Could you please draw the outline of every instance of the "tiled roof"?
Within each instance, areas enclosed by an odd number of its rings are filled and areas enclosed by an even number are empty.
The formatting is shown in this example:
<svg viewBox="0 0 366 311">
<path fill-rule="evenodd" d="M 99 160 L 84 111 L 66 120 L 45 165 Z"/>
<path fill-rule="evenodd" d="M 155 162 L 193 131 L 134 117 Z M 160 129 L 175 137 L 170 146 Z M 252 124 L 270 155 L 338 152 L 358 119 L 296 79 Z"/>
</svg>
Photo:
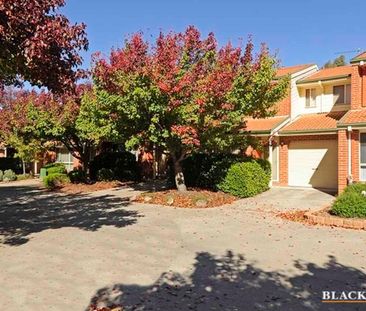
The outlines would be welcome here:
<svg viewBox="0 0 366 311">
<path fill-rule="evenodd" d="M 364 52 L 363 52 L 359 54 L 353 58 L 352 58 L 350 62 L 353 63 L 363 60 L 366 60 L 366 51 Z"/>
<path fill-rule="evenodd" d="M 290 123 L 279 131 L 283 134 L 293 132 L 319 132 L 335 130 L 337 127 L 337 122 L 345 115 L 346 111 L 341 111 L 337 112 L 319 113 L 314 114 L 310 114 L 302 115 Z"/>
<path fill-rule="evenodd" d="M 361 109 L 359 110 L 351 110 L 346 113 L 341 119 L 338 123 L 338 125 L 342 126 L 343 125 L 358 124 L 362 124 L 362 123 L 366 124 L 366 109 Z"/>
<path fill-rule="evenodd" d="M 277 127 L 287 119 L 288 119 L 288 116 L 275 116 L 273 117 L 265 118 L 261 118 L 255 119 L 251 118 L 246 120 L 246 126 L 245 130 L 252 133 L 269 133 L 274 129 Z"/>
<path fill-rule="evenodd" d="M 334 78 L 341 78 L 346 77 L 351 75 L 353 71 L 353 67 L 349 65 L 350 66 L 342 66 L 338 67 L 321 69 L 315 73 L 305 78 L 300 80 L 297 82 L 298 84 L 317 81 L 326 80 Z"/>
<path fill-rule="evenodd" d="M 282 67 L 277 70 L 276 76 L 277 78 L 288 75 L 288 74 L 292 74 L 305 69 L 311 66 L 314 66 L 314 64 L 303 64 L 299 65 L 285 67 Z"/>
</svg>

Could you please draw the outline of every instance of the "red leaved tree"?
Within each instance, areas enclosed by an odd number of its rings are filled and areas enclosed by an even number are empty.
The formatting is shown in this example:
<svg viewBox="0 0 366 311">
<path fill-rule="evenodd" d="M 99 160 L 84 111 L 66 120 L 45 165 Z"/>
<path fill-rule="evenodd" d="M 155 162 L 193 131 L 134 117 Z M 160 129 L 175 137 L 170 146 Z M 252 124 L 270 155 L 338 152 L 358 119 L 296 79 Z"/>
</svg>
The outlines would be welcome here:
<svg viewBox="0 0 366 311">
<path fill-rule="evenodd" d="M 60 93 L 72 88 L 76 79 L 84 74 L 76 68 L 83 62 L 78 52 L 88 47 L 84 24 L 78 24 L 72 25 L 64 15 L 57 13 L 57 10 L 65 4 L 65 0 L 0 0 L 0 85 L 20 84 L 24 80 L 29 81 L 32 85 L 48 87 L 52 91 Z"/>
<path fill-rule="evenodd" d="M 272 106 L 285 95 L 288 79 L 281 79 L 274 83 L 277 61 L 268 52 L 264 45 L 255 56 L 252 43 L 250 39 L 243 50 L 239 47 L 234 47 L 229 43 L 218 49 L 216 40 L 212 32 L 204 39 L 195 27 L 191 26 L 183 33 L 160 34 L 156 41 L 155 45 L 151 46 L 144 40 L 141 33 L 136 34 L 126 41 L 123 48 L 112 51 L 109 59 L 96 57 L 93 69 L 94 80 L 99 92 L 104 94 L 104 98 L 109 98 L 115 113 L 120 117 L 120 131 L 131 133 L 131 138 L 127 145 L 131 146 L 148 141 L 168 151 L 174 163 L 176 185 L 179 190 L 186 190 L 181 163 L 190 153 L 197 151 L 211 152 L 220 151 L 230 152 L 244 145 L 247 137 L 243 130 L 246 116 L 263 117 L 273 114 Z"/>
</svg>

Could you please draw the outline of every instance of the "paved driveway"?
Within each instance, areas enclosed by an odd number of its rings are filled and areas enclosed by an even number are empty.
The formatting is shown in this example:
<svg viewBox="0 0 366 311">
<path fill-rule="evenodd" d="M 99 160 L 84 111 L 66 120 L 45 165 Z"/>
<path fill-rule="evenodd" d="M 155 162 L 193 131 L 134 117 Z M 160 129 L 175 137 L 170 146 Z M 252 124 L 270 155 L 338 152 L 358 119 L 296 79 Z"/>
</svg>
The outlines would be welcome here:
<svg viewBox="0 0 366 311">
<path fill-rule="evenodd" d="M 308 188 L 275 187 L 270 189 L 270 191 L 265 192 L 253 198 L 245 200 L 248 202 L 252 202 L 259 205 L 263 208 L 273 209 L 282 211 L 291 210 L 317 210 L 323 207 L 330 205 L 335 198 L 334 196 L 328 193 L 319 190 Z"/>
<path fill-rule="evenodd" d="M 124 304 L 126 310 L 203 310 L 361 310 L 362 305 L 325 305 L 320 302 L 322 290 L 334 290 L 361 289 L 366 279 L 365 232 L 321 227 L 310 227 L 272 217 L 268 210 L 272 197 L 274 206 L 280 198 L 280 190 L 275 189 L 254 199 L 243 200 L 234 206 L 202 210 L 190 210 L 129 203 L 127 198 L 135 193 L 132 189 L 104 191 L 92 195 L 62 196 L 39 191 L 35 185 L 19 184 L 11 187 L 0 187 L 0 232 L 2 236 L 0 247 L 0 299 L 3 310 L 77 310 L 84 311 L 91 302 Z M 284 199 L 296 200 L 296 192 L 283 190 Z M 295 206 L 302 205 L 305 192 L 299 191 L 300 202 L 288 203 Z M 265 202 L 268 206 L 262 209 Z"/>
</svg>

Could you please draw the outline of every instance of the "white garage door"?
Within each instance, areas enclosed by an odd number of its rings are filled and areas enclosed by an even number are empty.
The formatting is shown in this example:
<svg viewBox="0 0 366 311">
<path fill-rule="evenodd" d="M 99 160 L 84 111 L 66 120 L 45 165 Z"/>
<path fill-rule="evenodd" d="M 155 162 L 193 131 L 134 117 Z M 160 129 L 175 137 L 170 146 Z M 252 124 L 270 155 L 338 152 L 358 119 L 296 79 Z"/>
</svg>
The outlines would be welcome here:
<svg viewBox="0 0 366 311">
<path fill-rule="evenodd" d="M 338 159 L 337 140 L 312 140 L 308 141 L 294 141 L 289 143 L 289 186 L 295 186 L 312 187 L 316 188 L 333 189 L 337 189 L 337 180 L 338 176 L 337 172 L 338 168 Z"/>
</svg>

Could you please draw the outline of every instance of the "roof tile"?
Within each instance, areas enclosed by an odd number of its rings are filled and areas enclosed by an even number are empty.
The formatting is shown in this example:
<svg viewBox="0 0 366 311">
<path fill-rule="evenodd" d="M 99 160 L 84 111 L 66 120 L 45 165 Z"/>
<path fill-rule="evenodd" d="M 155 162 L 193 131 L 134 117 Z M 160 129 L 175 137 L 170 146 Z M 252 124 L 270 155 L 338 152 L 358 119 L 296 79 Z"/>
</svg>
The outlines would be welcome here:
<svg viewBox="0 0 366 311">
<path fill-rule="evenodd" d="M 282 123 L 287 119 L 288 119 L 288 116 L 273 116 L 275 117 L 253 119 L 255 118 L 253 118 L 247 119 L 246 123 L 246 127 L 245 130 L 249 132 L 255 133 L 262 132 L 270 132 Z"/>
<path fill-rule="evenodd" d="M 300 64 L 302 65 L 298 65 L 292 66 L 282 67 L 277 70 L 276 76 L 277 78 L 288 75 L 288 74 L 292 74 L 305 69 L 311 66 L 314 66 L 314 64 Z"/>
<path fill-rule="evenodd" d="M 352 58 L 350 62 L 352 63 L 363 60 L 366 60 L 366 51 L 364 52 L 363 52 L 357 55 L 353 58 Z"/>
<path fill-rule="evenodd" d="M 366 109 L 362 109 L 358 110 L 351 110 L 346 113 L 341 119 L 338 123 L 340 125 L 347 125 L 361 123 L 366 123 Z"/>
<path fill-rule="evenodd" d="M 342 66 L 338 67 L 321 69 L 315 73 L 305 78 L 298 81 L 297 83 L 301 84 L 302 83 L 318 81 L 325 80 L 330 78 L 334 78 L 346 76 L 350 76 L 354 70 L 353 66 L 348 65 L 350 66 Z"/>
<path fill-rule="evenodd" d="M 302 115 L 280 130 L 280 133 L 293 132 L 312 132 L 328 130 L 335 130 L 337 127 L 337 122 L 345 115 L 346 111 L 333 111 L 335 112 L 322 113 L 310 114 Z"/>
</svg>

